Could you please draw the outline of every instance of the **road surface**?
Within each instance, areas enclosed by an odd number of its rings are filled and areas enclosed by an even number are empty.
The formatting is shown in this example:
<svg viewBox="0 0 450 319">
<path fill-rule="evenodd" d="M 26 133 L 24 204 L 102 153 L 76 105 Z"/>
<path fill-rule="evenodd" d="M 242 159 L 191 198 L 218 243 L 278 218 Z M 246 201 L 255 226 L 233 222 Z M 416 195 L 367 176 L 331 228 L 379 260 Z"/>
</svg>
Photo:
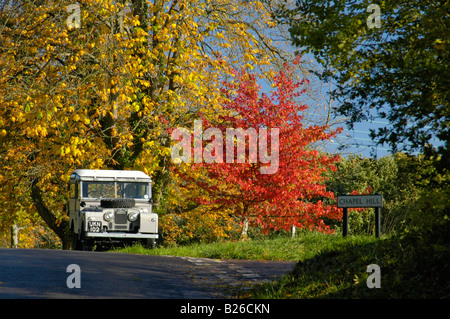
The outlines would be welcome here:
<svg viewBox="0 0 450 319">
<path fill-rule="evenodd" d="M 88 298 L 179 299 L 205 299 L 234 297 L 239 290 L 248 289 L 254 284 L 275 279 L 292 270 L 295 262 L 221 260 L 202 258 L 163 256 L 149 256 L 119 253 L 33 249 L 0 249 L 0 299 L 56 299 Z M 79 271 L 68 266 L 75 264 Z M 68 288 L 68 282 L 74 288 Z M 76 286 L 77 281 L 80 287 Z"/>
</svg>

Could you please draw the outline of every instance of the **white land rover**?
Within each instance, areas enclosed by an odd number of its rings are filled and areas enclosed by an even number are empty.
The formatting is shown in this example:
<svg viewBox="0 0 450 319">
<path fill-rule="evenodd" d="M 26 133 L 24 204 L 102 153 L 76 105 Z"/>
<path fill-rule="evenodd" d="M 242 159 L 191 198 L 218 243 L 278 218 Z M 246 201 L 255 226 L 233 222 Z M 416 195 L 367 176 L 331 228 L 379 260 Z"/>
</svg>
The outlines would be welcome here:
<svg viewBox="0 0 450 319">
<path fill-rule="evenodd" d="M 158 239 L 158 215 L 152 212 L 151 178 L 142 172 L 138 171 L 108 170 L 96 170 L 80 169 L 72 172 L 70 179 L 70 195 L 69 208 L 70 226 L 73 233 L 73 250 L 90 250 L 94 247 L 113 242 L 127 243 L 141 242 L 153 247 Z"/>
</svg>

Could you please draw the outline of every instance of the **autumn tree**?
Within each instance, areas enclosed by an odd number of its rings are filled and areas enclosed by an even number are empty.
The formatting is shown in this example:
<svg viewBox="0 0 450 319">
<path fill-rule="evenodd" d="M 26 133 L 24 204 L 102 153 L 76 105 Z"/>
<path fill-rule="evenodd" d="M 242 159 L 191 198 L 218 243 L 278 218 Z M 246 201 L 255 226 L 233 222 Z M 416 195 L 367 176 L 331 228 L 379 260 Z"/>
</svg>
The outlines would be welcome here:
<svg viewBox="0 0 450 319">
<path fill-rule="evenodd" d="M 220 79 L 227 76 L 228 65 L 243 65 L 263 73 L 269 70 L 277 49 L 264 32 L 275 25 L 260 1 L 244 2 L 231 0 L 197 1 L 180 0 L 128 1 L 83 0 L 75 3 L 65 0 L 1 1 L 0 20 L 0 193 L 3 204 L 14 210 L 11 191 L 18 195 L 14 198 L 28 208 L 32 204 L 46 224 L 61 238 L 65 249 L 71 245 L 70 228 L 64 206 L 67 201 L 67 185 L 71 171 L 76 168 L 139 169 L 153 176 L 155 201 L 158 205 L 165 190 L 172 181 L 168 165 L 170 161 L 170 139 L 165 128 L 192 123 L 199 112 L 211 120 L 224 112 L 220 102 Z"/>
<path fill-rule="evenodd" d="M 273 78 L 273 85 L 275 89 L 270 96 L 261 92 L 256 77 L 242 70 L 234 73 L 235 79 L 224 83 L 223 91 L 225 108 L 234 114 L 220 118 L 222 122 L 215 127 L 207 120 L 197 124 L 192 136 L 180 130 L 171 133 L 176 142 L 171 156 L 186 163 L 179 163 L 179 171 L 198 188 L 204 191 L 193 199 L 202 205 L 215 209 L 226 207 L 242 220 L 242 237 L 246 236 L 249 223 L 260 225 L 265 232 L 271 229 L 288 229 L 293 226 L 321 231 L 330 231 L 323 219 L 341 219 L 341 213 L 334 205 L 324 205 L 324 198 L 334 198 L 333 193 L 329 192 L 324 184 L 324 171 L 333 170 L 338 157 L 321 155 L 314 147 L 314 143 L 334 137 L 340 130 L 330 131 L 327 126 L 304 126 L 302 119 L 307 106 L 296 103 L 295 98 L 303 92 L 299 88 L 306 80 L 295 83 L 292 79 L 293 75 L 291 67 L 286 64 L 285 69 Z M 204 138 L 195 139 L 201 125 Z"/>
</svg>

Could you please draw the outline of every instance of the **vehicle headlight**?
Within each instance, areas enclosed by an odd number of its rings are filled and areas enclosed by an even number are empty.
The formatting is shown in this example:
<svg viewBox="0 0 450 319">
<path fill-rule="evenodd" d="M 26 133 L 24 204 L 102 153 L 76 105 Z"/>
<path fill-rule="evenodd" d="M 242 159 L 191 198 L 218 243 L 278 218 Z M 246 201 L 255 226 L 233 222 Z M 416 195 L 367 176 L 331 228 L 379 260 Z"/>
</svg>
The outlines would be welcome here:
<svg viewBox="0 0 450 319">
<path fill-rule="evenodd" d="M 138 213 L 134 212 L 132 212 L 128 214 L 128 217 L 129 221 L 133 222 L 137 220 L 138 218 Z"/>
<path fill-rule="evenodd" d="M 110 222 L 112 221 L 114 216 L 112 212 L 106 212 L 103 216 L 104 220 Z"/>
</svg>

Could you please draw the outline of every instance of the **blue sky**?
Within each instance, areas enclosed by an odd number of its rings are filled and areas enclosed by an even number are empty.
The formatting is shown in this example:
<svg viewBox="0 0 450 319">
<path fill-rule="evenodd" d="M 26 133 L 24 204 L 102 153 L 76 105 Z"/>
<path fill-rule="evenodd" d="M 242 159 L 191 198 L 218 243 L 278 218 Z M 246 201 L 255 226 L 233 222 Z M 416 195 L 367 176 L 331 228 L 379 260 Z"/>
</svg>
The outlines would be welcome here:
<svg viewBox="0 0 450 319">
<path fill-rule="evenodd" d="M 321 149 L 335 153 L 339 153 L 344 156 L 350 154 L 357 154 L 366 157 L 382 157 L 391 154 L 390 149 L 388 145 L 377 145 L 370 137 L 370 129 L 377 130 L 375 129 L 389 125 L 387 119 L 376 119 L 369 122 L 354 123 L 354 127 L 351 131 L 344 122 L 346 119 L 331 114 L 331 122 L 337 122 L 337 124 L 332 126 L 333 128 L 342 127 L 343 131 L 338 137 L 329 142 L 320 145 Z M 328 96 L 329 85 L 320 81 L 312 76 L 305 76 L 299 72 L 297 74 L 301 79 L 306 78 L 311 81 L 311 86 L 318 91 L 310 94 L 310 97 L 303 95 L 304 99 L 300 102 L 309 106 L 308 114 L 306 114 L 306 118 L 319 126 L 325 124 L 325 119 L 329 110 L 328 103 L 329 103 Z M 271 91 L 269 84 L 265 81 L 261 81 L 262 91 L 267 93 Z M 301 61 L 307 60 L 313 58 L 309 56 L 304 56 Z M 341 150 L 337 148 L 343 145 L 347 146 Z M 336 106 L 336 102 L 331 104 Z"/>
<path fill-rule="evenodd" d="M 334 153 L 338 153 L 344 156 L 351 154 L 359 155 L 364 157 L 379 158 L 393 154 L 392 153 L 389 145 L 377 145 L 376 141 L 371 139 L 370 134 L 370 130 L 376 130 L 390 125 L 386 119 L 380 118 L 376 118 L 370 121 L 366 121 L 354 124 L 353 129 L 349 129 L 345 123 L 345 118 L 331 114 L 331 122 L 338 122 L 331 128 L 343 127 L 343 132 L 331 141 L 319 145 L 320 149 Z M 312 86 L 320 87 L 318 92 L 311 94 L 312 99 L 308 97 L 301 103 L 309 105 L 309 112 L 306 116 L 308 120 L 312 120 L 314 124 L 321 125 L 325 124 L 325 118 L 329 109 L 322 107 L 330 102 L 327 99 L 328 95 L 329 85 L 325 83 L 319 83 L 319 81 L 312 76 L 307 78 L 311 81 Z M 262 87 L 262 91 L 267 93 L 271 91 L 270 85 L 264 82 L 260 82 Z M 298 74 L 300 78 L 304 78 L 303 75 Z M 345 146 L 343 149 L 337 149 L 341 146 Z M 311 59 L 311 57 L 304 57 L 304 59 Z M 398 149 L 402 149 L 400 144 Z M 334 102 L 332 105 L 337 106 Z"/>
<path fill-rule="evenodd" d="M 353 130 L 348 129 L 345 125 L 343 126 L 344 130 L 342 134 L 342 143 L 348 146 L 346 149 L 342 150 L 342 154 L 346 154 L 350 153 L 355 154 L 360 154 L 366 157 L 375 157 L 379 158 L 391 154 L 390 149 L 388 145 L 378 145 L 375 141 L 370 138 L 370 129 L 375 129 L 389 125 L 387 121 L 380 119 L 369 122 L 363 122 L 355 124 Z M 333 149 L 341 144 L 337 142 L 332 142 L 329 148 Z"/>
</svg>

